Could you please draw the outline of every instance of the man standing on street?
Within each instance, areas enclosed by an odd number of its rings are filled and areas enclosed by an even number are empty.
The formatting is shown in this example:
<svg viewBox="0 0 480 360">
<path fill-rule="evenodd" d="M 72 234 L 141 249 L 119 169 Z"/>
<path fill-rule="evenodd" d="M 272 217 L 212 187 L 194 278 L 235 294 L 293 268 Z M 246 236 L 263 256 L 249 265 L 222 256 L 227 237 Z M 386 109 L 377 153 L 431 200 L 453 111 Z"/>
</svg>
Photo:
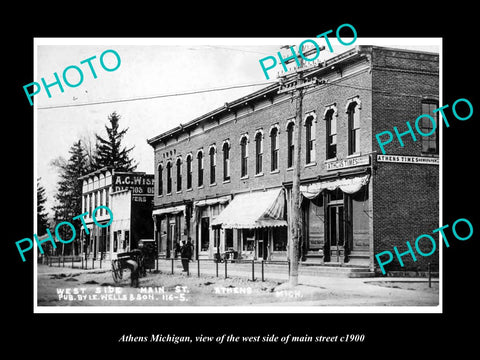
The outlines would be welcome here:
<svg viewBox="0 0 480 360">
<path fill-rule="evenodd" d="M 182 241 L 181 254 L 181 259 L 183 268 L 183 272 L 187 272 L 188 274 L 189 266 L 189 262 L 192 256 L 192 245 L 189 237 L 187 243 L 184 242 L 186 241 Z"/>
</svg>

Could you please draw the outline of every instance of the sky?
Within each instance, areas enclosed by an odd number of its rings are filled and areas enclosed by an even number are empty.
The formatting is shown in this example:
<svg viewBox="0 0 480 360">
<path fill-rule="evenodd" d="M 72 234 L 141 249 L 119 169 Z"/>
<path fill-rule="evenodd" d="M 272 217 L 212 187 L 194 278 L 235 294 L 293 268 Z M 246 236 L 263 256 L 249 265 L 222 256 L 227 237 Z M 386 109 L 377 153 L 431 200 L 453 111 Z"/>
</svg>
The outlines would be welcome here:
<svg viewBox="0 0 480 360">
<path fill-rule="evenodd" d="M 188 38 L 35 38 L 34 81 L 40 83 L 43 77 L 48 85 L 55 81 L 54 72 L 60 77 L 64 90 L 63 94 L 57 85 L 50 86 L 51 98 L 48 97 L 44 88 L 34 97 L 35 109 L 35 173 L 33 181 L 41 177 L 40 184 L 45 187 L 47 198 L 46 210 L 51 214 L 58 178 L 58 170 L 49 163 L 60 156 L 68 160 L 68 150 L 79 138 L 94 139 L 94 133 L 106 137 L 105 126 L 108 122 L 108 115 L 116 111 L 120 116 L 120 129 L 129 128 L 122 142 L 127 147 L 135 146 L 130 156 L 139 163 L 136 170 L 154 174 L 153 149 L 146 140 L 191 120 L 232 101 L 268 85 L 259 61 L 262 57 L 275 56 L 281 45 L 297 45 L 307 38 Z M 329 52 L 324 39 L 315 39 L 319 46 L 326 46 L 320 53 L 319 60 L 328 59 L 359 45 L 379 45 L 441 53 L 441 38 L 408 38 L 381 39 L 357 38 L 351 46 L 344 46 L 334 37 L 330 39 L 334 52 Z M 245 84 L 264 84 L 255 86 L 185 95 L 83 106 L 70 106 L 79 104 L 153 96 Z M 101 67 L 99 58 L 107 50 L 115 50 L 122 61 L 117 70 L 108 72 Z M 72 84 L 81 83 L 76 87 L 67 87 L 61 77 L 65 68 L 72 65 L 78 66 L 82 70 L 83 78 L 82 82 L 74 68 L 67 71 L 67 78 Z M 113 53 L 107 52 L 104 57 L 105 66 L 112 69 L 118 64 Z M 88 65 L 79 63 L 94 56 L 91 62 L 98 78 L 93 77 Z M 283 70 L 279 64 L 274 70 L 269 71 L 270 81 L 275 81 L 277 71 Z M 353 39 L 345 37 L 344 43 Z"/>
</svg>

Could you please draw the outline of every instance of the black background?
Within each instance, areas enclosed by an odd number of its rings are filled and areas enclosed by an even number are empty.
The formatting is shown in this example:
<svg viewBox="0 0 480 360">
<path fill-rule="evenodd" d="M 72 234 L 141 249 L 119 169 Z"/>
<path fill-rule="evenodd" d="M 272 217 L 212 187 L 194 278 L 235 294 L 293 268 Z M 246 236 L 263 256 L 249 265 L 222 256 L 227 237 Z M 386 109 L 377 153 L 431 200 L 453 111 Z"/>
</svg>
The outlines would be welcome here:
<svg viewBox="0 0 480 360">
<path fill-rule="evenodd" d="M 7 347 L 22 354 L 30 348 L 38 358 L 79 355 L 90 358 L 101 358 L 105 355 L 127 355 L 126 350 L 134 350 L 139 357 L 162 356 L 173 349 L 176 357 L 197 356 L 249 356 L 259 350 L 245 344 L 224 344 L 168 345 L 157 343 L 117 343 L 122 334 L 145 336 L 152 334 L 203 335 L 216 336 L 224 334 L 245 335 L 323 335 L 366 334 L 364 343 L 261 344 L 266 355 L 274 353 L 286 354 L 285 349 L 293 349 L 298 355 L 321 357 L 327 354 L 387 357 L 440 354 L 443 349 L 455 348 L 463 354 L 475 344 L 476 323 L 472 320 L 478 309 L 476 258 L 478 251 L 478 216 L 471 205 L 479 198 L 476 189 L 478 182 L 477 128 L 479 110 L 478 91 L 474 92 L 473 85 L 478 82 L 478 32 L 473 15 L 478 11 L 473 5 L 449 4 L 435 8 L 403 3 L 376 3 L 357 2 L 353 5 L 337 3 L 329 8 L 319 3 L 268 3 L 261 9 L 258 4 L 236 3 L 198 4 L 198 9 L 184 2 L 179 10 L 157 5 L 138 5 L 134 10 L 131 3 L 110 4 L 102 13 L 96 4 L 87 3 L 37 10 L 30 5 L 18 12 L 12 11 L 2 26 L 4 38 L 3 77 L 7 82 L 3 90 L 4 138 L 3 201 L 3 292 L 4 306 L 3 339 Z M 343 23 L 351 23 L 356 29 L 359 37 L 443 37 L 443 104 L 451 104 L 459 98 L 466 98 L 473 104 L 474 114 L 469 120 L 461 122 L 451 117 L 450 128 L 444 128 L 443 207 L 443 224 L 451 224 L 459 218 L 468 218 L 474 225 L 474 235 L 467 241 L 450 240 L 450 248 L 443 250 L 443 314 L 165 314 L 33 314 L 33 265 L 31 251 L 24 264 L 21 260 L 14 242 L 34 234 L 32 220 L 34 195 L 33 180 L 33 111 L 25 97 L 23 85 L 33 82 L 33 37 L 290 37 L 311 38 L 330 29 L 334 30 Z"/>
</svg>

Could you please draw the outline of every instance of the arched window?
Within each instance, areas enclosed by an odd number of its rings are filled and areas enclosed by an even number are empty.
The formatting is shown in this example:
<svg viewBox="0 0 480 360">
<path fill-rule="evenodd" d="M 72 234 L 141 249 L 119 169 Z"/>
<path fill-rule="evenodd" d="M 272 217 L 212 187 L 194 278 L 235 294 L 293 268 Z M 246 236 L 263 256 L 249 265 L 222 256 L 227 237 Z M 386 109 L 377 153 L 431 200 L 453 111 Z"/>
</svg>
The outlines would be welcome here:
<svg viewBox="0 0 480 360">
<path fill-rule="evenodd" d="M 209 150 L 210 171 L 210 184 L 215 184 L 216 180 L 216 150 L 215 146 L 211 146 Z"/>
<path fill-rule="evenodd" d="M 271 148 L 271 171 L 275 171 L 278 170 L 279 162 L 279 155 L 278 157 L 279 150 L 278 131 L 278 127 L 273 127 L 271 130 L 270 134 Z"/>
<path fill-rule="evenodd" d="M 438 102 L 435 100 L 424 100 L 422 103 L 422 114 L 426 114 L 431 116 L 434 120 L 434 124 L 431 119 L 425 116 L 421 118 L 420 125 L 420 129 L 423 134 L 429 134 L 425 136 L 421 136 L 422 150 L 422 154 L 439 154 L 439 150 L 438 123 L 438 112 L 434 112 L 432 111 L 438 108 Z"/>
<path fill-rule="evenodd" d="M 163 193 L 163 168 L 162 164 L 159 164 L 157 170 L 157 181 L 158 187 L 157 192 L 158 196 L 161 196 Z"/>
<path fill-rule="evenodd" d="M 309 164 L 315 162 L 315 141 L 316 133 L 315 118 L 313 115 L 309 115 L 306 119 L 305 121 L 306 135 L 306 164 Z"/>
<path fill-rule="evenodd" d="M 263 133 L 260 131 L 258 131 L 255 136 L 256 162 L 256 174 L 261 174 L 263 171 Z"/>
<path fill-rule="evenodd" d="M 182 162 L 181 158 L 177 158 L 176 163 L 176 173 L 177 181 L 176 185 L 177 185 L 176 189 L 177 191 L 181 191 L 182 189 Z"/>
<path fill-rule="evenodd" d="M 348 155 L 354 154 L 360 152 L 360 114 L 359 107 L 357 102 L 351 102 L 347 108 L 348 122 Z"/>
<path fill-rule="evenodd" d="M 334 111 L 335 110 L 331 109 L 326 112 L 325 116 L 326 126 L 326 158 L 328 159 L 335 158 L 337 154 L 337 135 L 336 120 L 336 116 L 334 116 Z"/>
<path fill-rule="evenodd" d="M 188 154 L 186 158 L 186 164 L 187 170 L 186 168 L 187 174 L 187 189 L 191 189 L 192 187 L 192 155 L 190 154 Z"/>
<path fill-rule="evenodd" d="M 292 121 L 288 123 L 287 128 L 287 167 L 289 168 L 293 167 L 294 157 L 294 127 L 295 125 L 293 121 Z"/>
<path fill-rule="evenodd" d="M 241 177 L 244 177 L 248 175 L 248 140 L 247 136 L 243 136 L 241 139 L 240 143 L 241 153 Z"/>
<path fill-rule="evenodd" d="M 172 188 L 172 165 L 170 161 L 168 161 L 166 166 L 167 188 L 167 194 L 171 194 Z"/>
<path fill-rule="evenodd" d="M 228 141 L 225 141 L 222 147 L 223 157 L 223 180 L 226 181 L 230 180 L 230 145 Z"/>
<path fill-rule="evenodd" d="M 197 154 L 197 161 L 198 167 L 197 165 L 198 171 L 198 185 L 199 187 L 203 186 L 203 177 L 204 167 L 203 152 L 201 149 Z"/>
</svg>

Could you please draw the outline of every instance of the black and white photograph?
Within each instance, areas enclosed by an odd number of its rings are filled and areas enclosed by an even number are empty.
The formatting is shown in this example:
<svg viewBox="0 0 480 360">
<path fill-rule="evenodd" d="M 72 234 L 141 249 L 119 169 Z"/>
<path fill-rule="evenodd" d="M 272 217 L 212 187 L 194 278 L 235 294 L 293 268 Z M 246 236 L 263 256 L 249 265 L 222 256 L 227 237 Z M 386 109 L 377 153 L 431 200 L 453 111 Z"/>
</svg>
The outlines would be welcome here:
<svg viewBox="0 0 480 360">
<path fill-rule="evenodd" d="M 280 39 L 287 44 L 273 44 L 279 39 L 138 39 L 134 40 L 102 39 L 97 46 L 86 39 L 38 39 L 36 46 L 37 78 L 44 74 L 40 83 L 34 84 L 27 100 L 34 98 L 36 109 L 37 206 L 41 206 L 37 226 L 35 310 L 40 312 L 85 311 L 127 311 L 170 312 L 169 307 L 184 307 L 187 312 L 218 311 L 302 312 L 383 311 L 387 307 L 400 311 L 441 312 L 441 265 L 438 244 L 441 148 L 439 130 L 441 39 L 361 39 L 349 23 L 334 37 Z"/>
</svg>

